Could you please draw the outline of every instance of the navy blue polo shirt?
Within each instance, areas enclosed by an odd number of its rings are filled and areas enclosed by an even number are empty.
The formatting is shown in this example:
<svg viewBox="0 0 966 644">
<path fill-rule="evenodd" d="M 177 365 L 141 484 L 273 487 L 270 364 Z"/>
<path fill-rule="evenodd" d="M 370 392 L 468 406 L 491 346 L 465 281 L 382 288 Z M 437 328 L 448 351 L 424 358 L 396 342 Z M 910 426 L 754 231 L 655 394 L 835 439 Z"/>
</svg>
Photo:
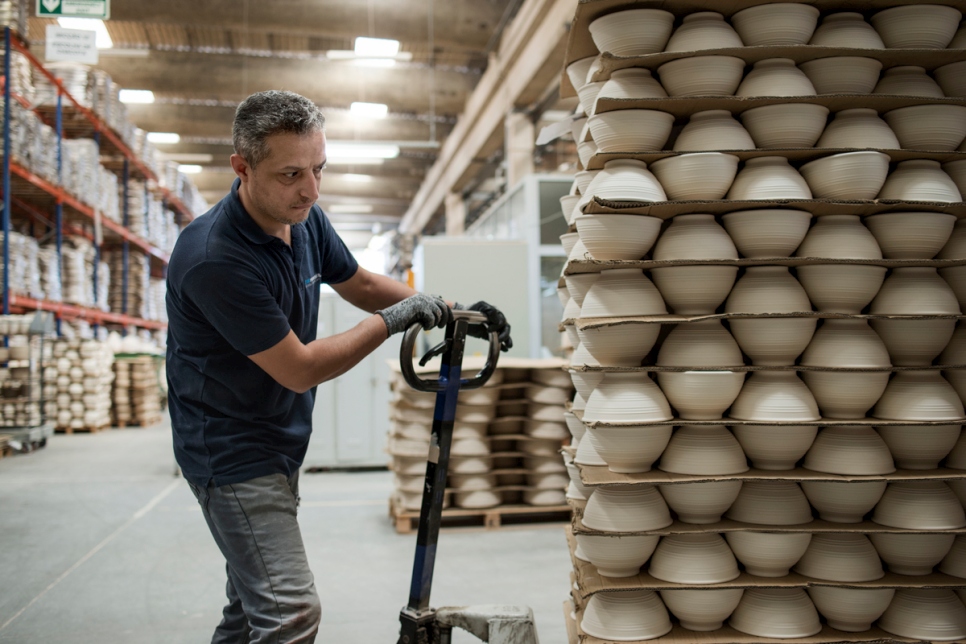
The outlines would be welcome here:
<svg viewBox="0 0 966 644">
<path fill-rule="evenodd" d="M 186 227 L 176 243 L 168 268 L 166 301 L 168 316 L 167 373 L 175 455 L 185 477 L 198 486 L 225 485 L 277 473 L 293 476 L 303 461 L 310 435 L 315 389 L 299 395 L 281 385 L 246 356 L 270 349 L 293 331 L 304 344 L 316 340 L 321 283 L 342 283 L 356 274 L 357 263 L 318 205 L 312 208 L 306 222 L 291 227 L 291 246 L 264 232 L 246 212 L 237 194 L 240 181 L 236 180 L 229 195 Z"/>
</svg>

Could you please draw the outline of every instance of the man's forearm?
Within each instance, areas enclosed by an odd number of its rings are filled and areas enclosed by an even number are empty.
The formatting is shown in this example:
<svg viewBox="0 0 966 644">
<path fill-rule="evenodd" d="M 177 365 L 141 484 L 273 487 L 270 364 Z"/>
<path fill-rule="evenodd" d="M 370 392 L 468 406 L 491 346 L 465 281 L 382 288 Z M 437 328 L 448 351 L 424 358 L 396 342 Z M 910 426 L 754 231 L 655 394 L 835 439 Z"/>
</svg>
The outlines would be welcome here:
<svg viewBox="0 0 966 644">
<path fill-rule="evenodd" d="M 307 371 L 304 376 L 309 383 L 307 389 L 342 375 L 360 362 L 377 348 L 387 339 L 388 335 L 385 323 L 379 315 L 373 315 L 349 330 L 339 334 L 316 340 L 305 346 L 309 353 Z"/>
</svg>

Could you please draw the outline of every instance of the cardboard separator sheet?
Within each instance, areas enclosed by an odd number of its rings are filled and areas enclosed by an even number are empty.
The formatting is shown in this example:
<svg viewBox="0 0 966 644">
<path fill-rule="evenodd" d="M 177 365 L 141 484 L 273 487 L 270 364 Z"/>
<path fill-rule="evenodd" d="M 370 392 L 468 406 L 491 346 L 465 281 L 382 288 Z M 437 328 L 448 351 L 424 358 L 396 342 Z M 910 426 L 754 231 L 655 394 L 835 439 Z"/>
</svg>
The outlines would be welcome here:
<svg viewBox="0 0 966 644">
<path fill-rule="evenodd" d="M 574 415 L 591 429 L 599 426 L 610 427 L 667 426 L 767 426 L 771 427 L 792 426 L 815 426 L 819 427 L 840 426 L 937 426 L 961 424 L 966 424 L 966 418 L 937 420 L 893 420 L 873 418 L 853 419 L 833 419 L 823 418 L 816 420 L 742 420 L 731 418 L 724 418 L 712 420 L 692 420 L 677 418 L 668 420 L 621 422 L 586 420 L 583 410 L 573 410 Z"/>
<path fill-rule="evenodd" d="M 663 528 L 643 531 L 621 532 L 607 532 L 589 528 L 582 523 L 583 512 L 586 502 L 570 501 L 573 509 L 572 530 L 575 534 L 589 534 L 611 536 L 649 535 L 664 536 L 679 534 L 722 534 L 732 532 L 801 533 L 850 534 L 873 534 L 877 533 L 894 534 L 966 534 L 966 527 L 931 530 L 927 531 L 881 525 L 868 520 L 860 523 L 835 523 L 817 519 L 805 524 L 777 526 L 745 523 L 727 519 L 711 524 L 690 524 L 676 520 L 670 525 Z M 966 580 L 961 580 L 960 585 L 966 587 Z"/>
<path fill-rule="evenodd" d="M 826 587 L 861 588 L 960 588 L 966 586 L 966 580 L 941 573 L 933 573 L 921 576 L 908 576 L 887 572 L 878 580 L 859 582 L 841 582 L 811 578 L 792 572 L 783 577 L 769 578 L 754 576 L 742 571 L 738 577 L 731 581 L 709 584 L 684 584 L 657 579 L 644 570 L 634 577 L 614 578 L 602 576 L 593 564 L 576 558 L 575 554 L 577 543 L 574 534 L 568 532 L 567 539 L 580 596 L 585 599 L 599 592 L 609 592 L 643 590 L 702 589 L 793 588 Z"/>
<path fill-rule="evenodd" d="M 695 475 L 671 473 L 653 468 L 647 472 L 629 474 L 612 472 L 608 467 L 577 464 L 582 483 L 589 487 L 605 486 L 616 487 L 645 484 L 660 485 L 728 481 L 790 481 L 794 482 L 811 481 L 848 482 L 946 480 L 966 480 L 966 470 L 959 470 L 948 468 L 940 468 L 929 470 L 898 470 L 890 474 L 874 475 L 841 475 L 819 472 L 802 468 L 787 470 L 762 470 L 753 468 L 743 473 L 727 475 Z"/>
<path fill-rule="evenodd" d="M 655 71 L 662 65 L 675 60 L 706 56 L 724 56 L 742 59 L 749 66 L 764 59 L 783 58 L 793 60 L 796 65 L 813 60 L 832 57 L 860 57 L 879 60 L 885 69 L 900 65 L 914 65 L 922 67 L 931 72 L 939 67 L 966 59 L 964 51 L 956 49 L 877 49 L 838 47 L 802 44 L 798 45 L 764 45 L 653 53 L 639 56 L 620 56 L 607 52 L 602 54 L 600 68 L 591 79 L 592 83 L 607 80 L 615 70 L 627 68 L 644 68 Z"/>
<path fill-rule="evenodd" d="M 589 24 L 600 16 L 624 9 L 643 8 L 656 8 L 671 12 L 679 19 L 688 14 L 703 11 L 713 11 L 721 13 L 728 19 L 735 13 L 748 7 L 767 4 L 768 0 L 648 0 L 580 0 L 571 25 L 561 77 L 561 98 L 575 97 L 576 92 L 565 72 L 566 66 L 575 61 L 599 54 L 589 31 Z M 808 4 L 815 6 L 821 11 L 850 11 L 871 12 L 904 3 L 893 0 L 809 0 Z M 901 61 L 920 60 L 931 69 L 941 64 L 947 59 L 936 57 L 942 50 L 901 50 Z M 890 55 L 891 50 L 845 49 L 834 48 L 834 51 L 845 51 L 851 54 L 831 54 L 831 48 L 804 45 L 796 47 L 784 47 L 780 49 L 804 49 L 825 50 L 825 54 L 818 53 L 815 58 L 837 55 L 866 55 L 874 53 L 885 58 Z M 766 58 L 777 57 L 777 47 L 760 46 L 739 48 L 745 50 L 768 50 Z M 929 0 L 933 4 L 960 6 L 959 0 Z M 676 56 L 681 57 L 687 54 L 700 55 L 706 52 L 682 52 Z M 750 60 L 755 53 L 748 51 L 741 57 Z M 790 57 L 810 55 L 804 51 L 799 54 L 790 53 Z M 962 60 L 966 52 L 960 51 L 958 60 Z M 920 64 L 911 62 L 895 64 Z M 654 57 L 662 54 L 653 54 L 649 57 Z"/>
<path fill-rule="evenodd" d="M 772 156 L 781 156 L 787 158 L 795 166 L 820 158 L 841 154 L 863 151 L 876 151 L 888 155 L 893 163 L 907 160 L 920 159 L 934 160 L 943 163 L 959 160 L 966 158 L 966 152 L 952 151 L 930 151 L 863 148 L 773 148 L 767 149 L 733 150 L 721 150 L 715 151 L 738 157 L 741 162 L 753 158 Z M 665 158 L 706 152 L 702 151 L 691 152 L 662 150 L 663 151 L 627 151 L 599 152 L 592 156 L 587 165 L 586 170 L 601 170 L 608 161 L 622 159 L 632 159 L 645 162 L 648 166 L 655 161 Z"/>
<path fill-rule="evenodd" d="M 658 202 L 624 202 L 608 201 L 595 197 L 584 206 L 583 214 L 631 214 L 651 216 L 661 219 L 669 219 L 682 214 L 705 214 L 720 215 L 738 211 L 758 209 L 794 209 L 810 212 L 813 216 L 836 215 L 857 215 L 862 217 L 885 213 L 914 211 L 948 213 L 960 218 L 966 217 L 966 203 L 960 202 L 953 203 L 918 201 L 897 201 L 863 200 L 843 201 L 823 199 L 743 200 L 682 200 Z"/>
<path fill-rule="evenodd" d="M 564 267 L 564 276 L 597 273 L 608 270 L 635 269 L 646 271 L 663 268 L 690 266 L 716 266 L 739 267 L 776 266 L 793 267 L 813 265 L 837 265 L 878 266 L 888 268 L 924 267 L 937 268 L 957 267 L 966 265 L 966 258 L 956 259 L 905 260 L 895 259 L 851 259 L 808 257 L 783 257 L 785 258 L 691 259 L 656 260 L 651 259 L 631 260 L 569 260 Z"/>
<path fill-rule="evenodd" d="M 875 627 L 865 632 L 842 632 L 823 624 L 822 632 L 806 638 L 780 639 L 757 637 L 745 634 L 726 625 L 717 631 L 700 632 L 684 629 L 672 617 L 673 628 L 668 634 L 654 639 L 645 640 L 647 644 L 840 644 L 848 642 L 876 644 L 917 644 L 922 641 L 895 636 Z M 575 644 L 616 644 L 615 640 L 597 638 L 586 634 L 580 628 L 584 607 L 576 602 L 566 601 L 564 605 L 564 612 L 568 630 L 576 635 Z M 634 644 L 625 641 L 621 639 L 621 644 Z M 571 618 L 570 613 L 575 611 L 575 616 Z M 644 640 L 637 643 L 644 644 Z"/>
<path fill-rule="evenodd" d="M 714 320 L 747 319 L 813 318 L 820 319 L 861 319 L 870 320 L 879 319 L 902 320 L 965 319 L 965 314 L 920 315 L 845 314 L 815 311 L 802 311 L 800 312 L 768 313 L 719 313 L 696 316 L 686 316 L 670 314 L 642 316 L 571 318 L 563 320 L 560 324 L 561 330 L 571 324 L 576 325 L 578 330 L 582 330 L 629 324 L 677 324 L 699 322 Z"/>
<path fill-rule="evenodd" d="M 925 371 L 956 371 L 966 369 L 966 365 L 937 365 L 902 367 L 897 366 L 883 367 L 827 367 L 810 365 L 768 366 L 743 365 L 739 366 L 718 366 L 684 367 L 648 365 L 639 367 L 627 367 L 584 365 L 571 365 L 570 371 L 578 372 L 628 373 L 632 372 L 651 373 L 670 372 L 674 373 L 693 372 L 758 372 L 765 371 L 786 372 L 790 371 L 799 372 L 871 373 L 884 372 Z"/>
</svg>

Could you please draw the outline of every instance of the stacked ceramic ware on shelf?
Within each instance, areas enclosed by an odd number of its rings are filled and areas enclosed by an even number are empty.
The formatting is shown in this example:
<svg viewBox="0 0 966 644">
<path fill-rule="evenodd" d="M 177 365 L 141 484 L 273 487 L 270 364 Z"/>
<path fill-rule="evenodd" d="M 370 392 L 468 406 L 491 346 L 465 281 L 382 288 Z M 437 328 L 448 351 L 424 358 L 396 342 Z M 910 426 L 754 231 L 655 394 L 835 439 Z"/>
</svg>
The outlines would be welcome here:
<svg viewBox="0 0 966 644">
<path fill-rule="evenodd" d="M 124 254 L 120 249 L 105 253 L 112 278 L 110 282 L 109 297 L 110 310 L 115 313 L 124 313 L 135 317 L 144 318 L 150 280 L 150 257 L 142 253 L 132 252 L 128 253 L 128 266 L 127 277 L 125 281 L 123 268 Z"/>
<path fill-rule="evenodd" d="M 513 505 L 561 506 L 565 504 L 564 491 L 569 480 L 559 457 L 559 451 L 568 433 L 563 416 L 563 404 L 572 397 L 572 385 L 559 360 L 514 360 L 505 358 L 484 388 L 460 391 L 454 426 L 446 496 L 448 504 L 465 509 L 482 509 Z M 388 448 L 391 458 L 390 467 L 395 474 L 394 504 L 405 510 L 418 510 L 421 502 L 436 396 L 412 390 L 397 369 L 390 384 L 394 394 L 390 411 L 391 425 Z"/>
<path fill-rule="evenodd" d="M 36 336 L 29 336 L 28 332 L 33 316 L 29 315 L 0 315 L 0 334 L 7 336 L 8 346 L 0 347 L 0 427 L 28 427 L 40 425 L 42 421 L 42 389 L 39 341 Z"/>
<path fill-rule="evenodd" d="M 43 372 L 44 386 L 53 393 L 52 385 L 56 385 L 56 414 L 48 416 L 47 420 L 55 425 L 58 430 L 97 430 L 110 426 L 111 420 L 113 369 L 114 355 L 106 343 L 95 340 L 61 339 L 53 342 L 52 355 Z"/>
<path fill-rule="evenodd" d="M 829 3 L 756 3 L 728 16 L 695 8 L 713 3 L 664 2 L 661 10 L 590 2 L 580 4 L 571 32 L 563 94 L 573 89 L 581 102 L 572 127 L 582 168 L 561 205 L 572 231 L 561 238 L 569 258 L 560 292 L 576 397 L 566 416 L 574 441 L 564 455 L 575 514 L 571 546 L 575 567 L 572 615 L 581 643 L 694 638 L 688 631 L 718 631 L 715 641 L 807 638 L 812 642 L 905 638 L 934 641 L 966 640 L 966 558 L 966 473 L 966 369 L 966 327 L 956 325 L 966 306 L 966 210 L 966 35 L 958 8 L 936 4 L 898 6 L 876 1 L 862 14 Z"/>
<path fill-rule="evenodd" d="M 158 361 L 149 356 L 115 357 L 113 366 L 115 375 L 112 394 L 114 426 L 123 427 L 130 425 L 144 427 L 159 423 L 161 419 L 161 407 L 162 393 L 159 381 L 160 374 Z"/>
</svg>

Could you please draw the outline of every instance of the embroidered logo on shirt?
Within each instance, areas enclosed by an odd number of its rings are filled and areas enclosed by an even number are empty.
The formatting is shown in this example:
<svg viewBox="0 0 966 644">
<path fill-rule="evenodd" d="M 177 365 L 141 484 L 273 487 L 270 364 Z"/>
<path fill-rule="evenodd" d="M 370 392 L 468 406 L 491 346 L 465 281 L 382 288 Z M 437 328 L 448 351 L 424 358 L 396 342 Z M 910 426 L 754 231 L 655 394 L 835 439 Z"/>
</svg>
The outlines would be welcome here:
<svg viewBox="0 0 966 644">
<path fill-rule="evenodd" d="M 309 278 L 304 281 L 305 288 L 310 288 L 321 280 L 321 274 L 316 274 Z"/>
</svg>

